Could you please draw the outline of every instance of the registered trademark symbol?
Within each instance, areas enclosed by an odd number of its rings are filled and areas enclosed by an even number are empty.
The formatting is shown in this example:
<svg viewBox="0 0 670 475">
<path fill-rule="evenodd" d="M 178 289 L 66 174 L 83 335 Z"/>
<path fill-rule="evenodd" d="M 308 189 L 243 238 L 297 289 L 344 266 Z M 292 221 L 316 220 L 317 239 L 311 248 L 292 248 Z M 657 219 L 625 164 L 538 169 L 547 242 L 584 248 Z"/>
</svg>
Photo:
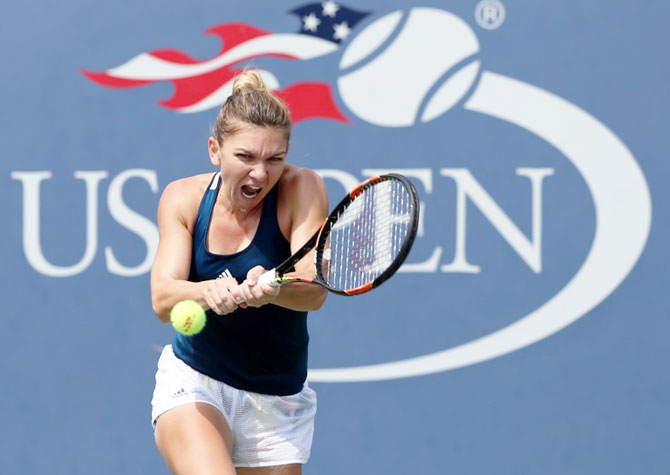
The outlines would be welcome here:
<svg viewBox="0 0 670 475">
<path fill-rule="evenodd" d="M 498 0 L 482 0 L 476 6 L 474 15 L 476 21 L 480 27 L 489 30 L 493 30 L 499 28 L 505 20 L 505 9 L 503 4 Z"/>
</svg>

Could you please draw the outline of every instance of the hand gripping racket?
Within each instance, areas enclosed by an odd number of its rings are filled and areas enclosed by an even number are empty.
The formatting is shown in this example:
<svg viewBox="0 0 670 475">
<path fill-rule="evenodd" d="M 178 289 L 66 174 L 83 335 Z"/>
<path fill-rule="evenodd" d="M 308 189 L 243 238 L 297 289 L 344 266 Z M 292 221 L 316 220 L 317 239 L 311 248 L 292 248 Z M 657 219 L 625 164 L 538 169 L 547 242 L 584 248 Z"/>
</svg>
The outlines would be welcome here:
<svg viewBox="0 0 670 475">
<path fill-rule="evenodd" d="M 393 275 L 401 265 L 408 254 L 416 236 L 419 214 L 419 202 L 416 190 L 408 179 L 399 174 L 388 174 L 374 177 L 362 182 L 339 203 L 325 220 L 321 227 L 301 249 L 275 268 L 261 275 L 258 282 L 277 286 L 295 282 L 315 283 L 332 292 L 342 295 L 358 295 L 376 288 Z M 315 279 L 284 275 L 293 270 L 295 264 L 315 247 Z"/>
</svg>

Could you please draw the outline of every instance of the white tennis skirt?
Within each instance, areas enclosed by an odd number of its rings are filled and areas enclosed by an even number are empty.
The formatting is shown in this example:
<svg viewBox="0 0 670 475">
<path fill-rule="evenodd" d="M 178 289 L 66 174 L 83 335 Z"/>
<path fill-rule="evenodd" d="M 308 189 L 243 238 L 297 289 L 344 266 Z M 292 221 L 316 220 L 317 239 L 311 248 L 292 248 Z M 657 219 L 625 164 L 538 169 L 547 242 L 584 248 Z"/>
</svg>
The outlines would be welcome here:
<svg viewBox="0 0 670 475">
<path fill-rule="evenodd" d="M 174 355 L 171 345 L 166 345 L 162 352 L 158 364 L 155 388 L 152 401 L 152 423 L 155 427 L 156 420 L 163 413 L 181 405 L 198 402 L 210 404 L 218 409 L 226 419 L 233 435 L 232 461 L 236 467 L 255 467 L 301 463 L 306 463 L 310 455 L 317 403 L 316 394 L 306 383 L 301 392 L 288 396 L 274 396 L 239 390 L 196 371 Z"/>
</svg>

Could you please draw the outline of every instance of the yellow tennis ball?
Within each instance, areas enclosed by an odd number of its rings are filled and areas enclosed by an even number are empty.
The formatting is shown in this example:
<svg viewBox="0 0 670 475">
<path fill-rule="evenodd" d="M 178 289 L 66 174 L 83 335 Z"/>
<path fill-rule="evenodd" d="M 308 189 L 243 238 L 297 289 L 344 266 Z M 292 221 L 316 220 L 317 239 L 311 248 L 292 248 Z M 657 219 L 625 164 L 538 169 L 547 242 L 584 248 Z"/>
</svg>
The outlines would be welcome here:
<svg viewBox="0 0 670 475">
<path fill-rule="evenodd" d="M 204 328 L 206 321 L 206 315 L 204 310 L 200 304 L 192 300 L 185 300 L 177 303 L 172 309 L 170 313 L 170 319 L 175 330 L 184 335 L 191 336 L 199 333 Z"/>
</svg>

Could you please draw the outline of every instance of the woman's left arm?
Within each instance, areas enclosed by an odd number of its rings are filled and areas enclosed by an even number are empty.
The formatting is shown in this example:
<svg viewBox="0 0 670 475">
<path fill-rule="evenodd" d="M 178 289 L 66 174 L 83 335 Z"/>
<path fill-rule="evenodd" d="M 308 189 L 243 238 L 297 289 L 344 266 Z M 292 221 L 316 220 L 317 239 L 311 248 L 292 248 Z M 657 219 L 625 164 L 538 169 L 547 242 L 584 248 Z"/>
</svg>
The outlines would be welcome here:
<svg viewBox="0 0 670 475">
<path fill-rule="evenodd" d="M 292 254 L 298 251 L 312 236 L 319 228 L 328 214 L 328 201 L 326 188 L 320 176 L 309 169 L 296 169 L 286 183 L 282 183 L 282 187 L 290 191 L 282 205 L 289 207 L 291 223 L 289 240 Z M 328 291 L 318 285 L 301 283 L 294 283 L 280 287 L 273 287 L 266 285 L 256 287 L 257 278 L 266 271 L 260 266 L 256 266 L 249 271 L 245 283 L 239 286 L 238 294 L 246 300 L 249 306 L 259 306 L 270 303 L 287 308 L 300 311 L 318 310 L 326 300 Z M 311 278 L 315 278 L 314 259 L 314 249 L 295 265 L 295 272 L 287 274 Z"/>
</svg>

